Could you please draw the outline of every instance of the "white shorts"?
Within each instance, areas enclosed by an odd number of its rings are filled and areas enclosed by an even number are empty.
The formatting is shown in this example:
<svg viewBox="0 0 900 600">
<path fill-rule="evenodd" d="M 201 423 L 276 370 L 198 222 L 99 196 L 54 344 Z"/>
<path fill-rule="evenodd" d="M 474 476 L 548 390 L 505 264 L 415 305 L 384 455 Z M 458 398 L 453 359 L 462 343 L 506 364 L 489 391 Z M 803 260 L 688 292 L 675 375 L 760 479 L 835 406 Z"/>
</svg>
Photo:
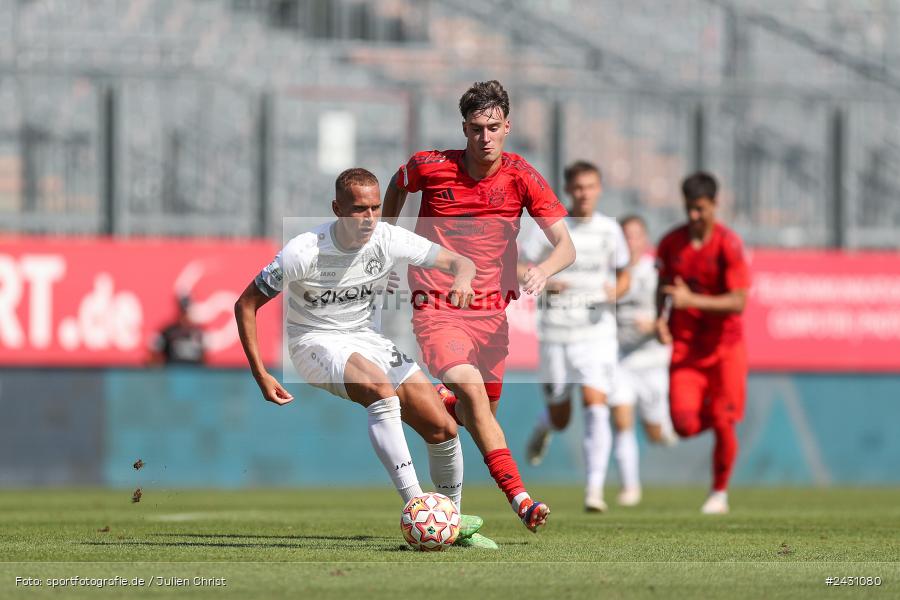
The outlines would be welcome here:
<svg viewBox="0 0 900 600">
<path fill-rule="evenodd" d="M 592 339 L 583 341 L 568 343 L 541 342 L 540 347 L 540 375 L 546 391 L 545 398 L 549 404 L 557 404 L 569 398 L 572 386 L 576 385 L 594 388 L 609 395 L 612 391 L 614 374 L 618 349 L 616 340 L 603 340 Z"/>
<path fill-rule="evenodd" d="M 416 362 L 398 349 L 392 341 L 374 330 L 367 329 L 359 331 L 348 332 L 334 331 L 316 331 L 303 334 L 289 341 L 289 351 L 293 365 L 304 380 L 311 385 L 321 388 L 337 396 L 349 399 L 345 386 L 345 367 L 351 355 L 357 353 L 379 367 L 386 375 L 395 390 L 407 379 L 420 369 Z"/>
<path fill-rule="evenodd" d="M 611 407 L 618 406 L 632 406 L 637 405 L 641 419 L 646 423 L 656 425 L 664 424 L 669 418 L 668 388 L 669 384 L 669 374 L 667 365 L 650 366 L 634 366 L 626 360 L 620 363 L 616 371 L 616 385 L 614 393 L 610 395 L 608 402 Z"/>
</svg>

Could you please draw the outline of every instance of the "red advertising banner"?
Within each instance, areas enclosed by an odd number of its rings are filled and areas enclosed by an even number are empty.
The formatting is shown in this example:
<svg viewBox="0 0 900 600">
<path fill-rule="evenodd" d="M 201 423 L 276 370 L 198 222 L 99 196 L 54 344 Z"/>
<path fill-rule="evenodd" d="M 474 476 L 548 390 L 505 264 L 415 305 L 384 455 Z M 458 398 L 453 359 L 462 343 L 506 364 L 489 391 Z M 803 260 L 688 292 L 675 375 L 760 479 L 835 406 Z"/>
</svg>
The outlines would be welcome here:
<svg viewBox="0 0 900 600">
<path fill-rule="evenodd" d="M 240 347 L 233 315 L 234 302 L 253 276 L 275 256 L 275 246 L 267 241 L 244 241 L 118 240 L 102 238 L 60 238 L 16 237 L 0 239 L 0 365 L 63 366 L 139 366 L 148 363 L 150 346 L 158 331 L 174 320 L 177 314 L 176 295 L 190 294 L 190 315 L 203 330 L 208 365 L 216 366 L 241 366 L 247 364 Z M 276 301 L 260 310 L 259 335 L 265 360 L 276 365 L 281 357 L 281 302 Z"/>
<path fill-rule="evenodd" d="M 751 254 L 753 285 L 744 320 L 751 368 L 763 370 L 866 371 L 900 371 L 900 253 L 754 250 Z"/>
<path fill-rule="evenodd" d="M 900 253 L 764 250 L 749 251 L 753 284 L 744 317 L 744 323 L 750 367 L 757 370 L 801 371 L 900 371 Z M 523 296 L 508 308 L 511 341 L 508 365 L 511 369 L 533 369 L 537 367 L 536 319 L 534 298 Z"/>
</svg>

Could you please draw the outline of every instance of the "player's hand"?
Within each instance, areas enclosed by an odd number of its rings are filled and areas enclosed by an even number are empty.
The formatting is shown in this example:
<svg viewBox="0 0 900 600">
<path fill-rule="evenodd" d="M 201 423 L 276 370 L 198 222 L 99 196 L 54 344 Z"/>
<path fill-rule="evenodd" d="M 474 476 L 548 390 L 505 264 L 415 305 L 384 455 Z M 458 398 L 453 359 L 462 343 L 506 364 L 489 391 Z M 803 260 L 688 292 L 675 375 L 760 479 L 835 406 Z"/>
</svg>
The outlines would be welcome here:
<svg viewBox="0 0 900 600">
<path fill-rule="evenodd" d="M 616 287 L 614 284 L 606 283 L 604 285 L 604 291 L 609 302 L 615 302 L 616 298 Z"/>
<path fill-rule="evenodd" d="M 673 340 L 666 318 L 661 317 L 656 320 L 655 324 L 656 336 L 659 342 L 665 345 L 670 345 Z"/>
<path fill-rule="evenodd" d="M 635 320 L 635 325 L 638 331 L 643 334 L 650 334 L 655 333 L 657 325 L 655 320 L 651 318 L 640 318 L 640 317 Z"/>
<path fill-rule="evenodd" d="M 389 274 L 386 290 L 386 293 L 393 294 L 395 290 L 399 288 L 400 284 L 400 278 L 399 274 L 395 271 L 391 271 Z"/>
<path fill-rule="evenodd" d="M 474 291 L 471 285 L 471 280 L 455 280 L 452 285 L 448 294 L 449 300 L 452 306 L 459 308 L 467 308 L 471 303 L 474 297 Z"/>
<path fill-rule="evenodd" d="M 529 268 L 525 275 L 523 283 L 523 290 L 526 294 L 537 295 L 541 293 L 546 287 L 548 280 L 548 276 L 539 265 L 534 265 Z"/>
<path fill-rule="evenodd" d="M 676 276 L 673 284 L 663 286 L 661 291 L 671 297 L 672 301 L 672 307 L 676 309 L 684 309 L 692 307 L 693 293 L 681 277 Z"/>
<path fill-rule="evenodd" d="M 274 377 L 267 373 L 263 373 L 257 380 L 259 386 L 265 400 L 272 402 L 278 405 L 283 405 L 291 402 L 294 398 Z"/>
</svg>

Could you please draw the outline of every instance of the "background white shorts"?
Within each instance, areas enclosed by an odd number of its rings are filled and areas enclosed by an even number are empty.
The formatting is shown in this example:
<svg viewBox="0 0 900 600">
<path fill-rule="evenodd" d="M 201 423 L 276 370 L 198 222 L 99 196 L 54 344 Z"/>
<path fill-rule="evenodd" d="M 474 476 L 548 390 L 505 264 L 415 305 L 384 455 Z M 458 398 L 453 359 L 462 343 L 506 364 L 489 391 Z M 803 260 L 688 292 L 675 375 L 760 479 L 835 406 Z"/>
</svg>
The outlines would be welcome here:
<svg viewBox="0 0 900 600">
<path fill-rule="evenodd" d="M 420 369 L 416 362 L 397 348 L 393 342 L 380 333 L 370 329 L 349 332 L 333 331 L 316 331 L 303 334 L 289 341 L 289 350 L 292 362 L 300 376 L 309 384 L 323 389 L 337 396 L 349 399 L 345 386 L 345 367 L 351 355 L 357 353 L 379 367 L 386 375 L 395 390 L 407 379 Z"/>
<path fill-rule="evenodd" d="M 561 402 L 570 396 L 572 385 L 591 387 L 609 395 L 612 391 L 618 349 L 616 340 L 591 339 L 577 342 L 561 343 L 541 342 L 540 347 L 540 369 L 541 381 L 549 391 L 545 395 L 546 402 L 553 404 Z"/>
<path fill-rule="evenodd" d="M 632 368 L 621 363 L 615 372 L 616 382 L 614 393 L 610 395 L 608 402 L 611 407 L 618 406 L 633 406 L 637 404 L 640 416 L 643 421 L 649 424 L 659 425 L 669 419 L 668 386 L 669 378 L 668 367 Z"/>
</svg>

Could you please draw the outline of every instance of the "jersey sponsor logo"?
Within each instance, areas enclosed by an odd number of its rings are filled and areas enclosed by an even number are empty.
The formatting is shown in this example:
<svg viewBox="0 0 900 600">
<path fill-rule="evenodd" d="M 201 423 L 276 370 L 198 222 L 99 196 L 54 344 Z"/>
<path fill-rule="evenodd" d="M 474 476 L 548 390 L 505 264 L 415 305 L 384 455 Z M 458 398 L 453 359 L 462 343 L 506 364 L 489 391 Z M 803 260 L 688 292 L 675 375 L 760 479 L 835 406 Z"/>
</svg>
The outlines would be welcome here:
<svg viewBox="0 0 900 600">
<path fill-rule="evenodd" d="M 437 199 L 447 201 L 455 201 L 455 197 L 452 188 L 445 188 L 447 189 L 440 190 L 434 194 L 434 198 Z"/>
<path fill-rule="evenodd" d="M 303 297 L 306 302 L 313 307 L 324 306 L 334 303 L 341 304 L 365 300 L 372 296 L 374 285 L 370 283 L 347 288 L 326 290 L 320 294 L 314 294 L 309 291 L 304 292 Z"/>
<path fill-rule="evenodd" d="M 444 228 L 443 235 L 447 237 L 463 237 L 475 235 L 481 235 L 485 233 L 487 224 L 483 221 L 477 221 L 473 219 L 466 219 L 464 220 L 449 220 L 444 223 Z"/>
</svg>

